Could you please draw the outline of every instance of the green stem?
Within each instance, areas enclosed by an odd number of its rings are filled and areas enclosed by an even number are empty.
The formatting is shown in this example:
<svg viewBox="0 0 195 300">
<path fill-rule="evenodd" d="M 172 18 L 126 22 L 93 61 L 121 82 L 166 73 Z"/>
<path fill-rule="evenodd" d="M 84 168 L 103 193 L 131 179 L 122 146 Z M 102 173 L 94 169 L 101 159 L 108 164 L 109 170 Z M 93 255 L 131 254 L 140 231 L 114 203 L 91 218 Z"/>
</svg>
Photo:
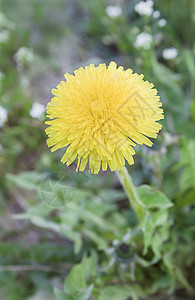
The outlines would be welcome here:
<svg viewBox="0 0 195 300">
<path fill-rule="evenodd" d="M 142 205 L 140 201 L 131 177 L 126 168 L 127 167 L 123 167 L 123 169 L 119 171 L 116 172 L 117 175 L 127 195 L 131 206 L 135 213 L 137 217 L 141 222 L 142 219 L 144 214 L 144 210 Z"/>
</svg>

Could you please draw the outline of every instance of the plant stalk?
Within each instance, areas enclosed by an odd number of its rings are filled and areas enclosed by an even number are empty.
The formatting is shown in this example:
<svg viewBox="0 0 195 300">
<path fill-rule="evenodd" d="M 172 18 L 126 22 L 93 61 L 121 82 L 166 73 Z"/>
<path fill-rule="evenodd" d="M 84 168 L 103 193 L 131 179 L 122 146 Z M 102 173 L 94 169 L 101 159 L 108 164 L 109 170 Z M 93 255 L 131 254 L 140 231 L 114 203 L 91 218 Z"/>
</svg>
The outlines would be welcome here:
<svg viewBox="0 0 195 300">
<path fill-rule="evenodd" d="M 143 206 L 140 200 L 135 187 L 133 183 L 132 178 L 128 172 L 125 166 L 124 166 L 122 170 L 116 172 L 117 175 L 121 184 L 122 184 L 123 188 L 127 195 L 131 206 L 135 213 L 139 221 L 143 220 L 144 212 Z"/>
</svg>

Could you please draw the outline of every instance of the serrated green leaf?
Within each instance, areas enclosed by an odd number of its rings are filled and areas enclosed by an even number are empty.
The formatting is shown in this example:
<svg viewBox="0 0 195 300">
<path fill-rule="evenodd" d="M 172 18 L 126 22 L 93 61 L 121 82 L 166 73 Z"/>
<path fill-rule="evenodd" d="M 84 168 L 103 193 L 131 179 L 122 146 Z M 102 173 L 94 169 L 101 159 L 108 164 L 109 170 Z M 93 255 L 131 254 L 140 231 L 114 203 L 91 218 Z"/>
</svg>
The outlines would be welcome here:
<svg viewBox="0 0 195 300">
<path fill-rule="evenodd" d="M 161 192 L 154 189 L 150 186 L 146 185 L 143 185 L 137 188 L 137 192 L 139 196 L 140 200 L 145 207 L 150 208 L 163 208 L 163 209 L 172 207 L 173 205 L 169 199 Z"/>
<path fill-rule="evenodd" d="M 70 273 L 66 278 L 64 288 L 66 293 L 71 294 L 71 295 L 86 288 L 86 283 L 85 279 L 86 277 L 86 273 L 85 266 L 81 264 L 76 264 L 72 269 Z"/>
<path fill-rule="evenodd" d="M 95 251 L 93 251 L 90 257 L 85 256 L 83 257 L 82 264 L 84 267 L 87 275 L 90 276 L 96 276 L 98 272 L 97 267 L 97 255 Z"/>
<path fill-rule="evenodd" d="M 166 209 L 162 209 L 156 212 L 152 213 L 152 218 L 153 222 L 155 225 L 156 226 L 160 226 L 166 223 L 168 218 L 168 211 Z"/>
</svg>

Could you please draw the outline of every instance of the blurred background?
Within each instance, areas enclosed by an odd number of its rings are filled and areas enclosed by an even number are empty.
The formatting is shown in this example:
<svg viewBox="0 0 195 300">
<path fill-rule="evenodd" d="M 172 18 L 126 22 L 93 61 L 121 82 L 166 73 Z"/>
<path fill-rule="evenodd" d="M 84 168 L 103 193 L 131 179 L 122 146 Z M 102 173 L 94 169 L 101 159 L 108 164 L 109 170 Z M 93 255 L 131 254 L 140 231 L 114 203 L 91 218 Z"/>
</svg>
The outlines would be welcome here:
<svg viewBox="0 0 195 300">
<path fill-rule="evenodd" d="M 195 89 L 194 45 L 195 31 L 195 2 L 191 0 L 149 0 L 145 1 L 131 0 L 0 0 L 0 240 L 0 300 L 68 300 L 72 299 L 83 300 L 172 299 L 194 299 L 195 271 Z M 163 128 L 152 148 L 136 146 L 135 165 L 129 168 L 136 186 L 147 184 L 150 200 L 152 188 L 159 190 L 158 203 L 150 207 L 141 227 L 137 227 L 135 216 L 129 208 L 128 201 L 115 175 L 109 171 L 94 175 L 87 173 L 76 173 L 74 165 L 68 168 L 59 162 L 64 149 L 51 154 L 46 145 L 45 124 L 45 107 L 52 97 L 50 92 L 63 78 L 64 73 L 68 72 L 72 73 L 74 69 L 92 63 L 96 65 L 103 62 L 108 64 L 111 60 L 144 75 L 146 80 L 152 81 L 159 92 L 165 113 L 165 118 L 162 122 Z"/>
</svg>

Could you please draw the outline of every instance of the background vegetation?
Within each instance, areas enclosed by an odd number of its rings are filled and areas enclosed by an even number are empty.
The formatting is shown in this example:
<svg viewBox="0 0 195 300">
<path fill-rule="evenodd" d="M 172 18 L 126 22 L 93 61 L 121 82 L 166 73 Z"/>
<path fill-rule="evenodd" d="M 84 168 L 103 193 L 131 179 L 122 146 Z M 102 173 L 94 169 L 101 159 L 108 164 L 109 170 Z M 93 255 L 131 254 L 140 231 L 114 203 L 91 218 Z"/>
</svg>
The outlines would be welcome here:
<svg viewBox="0 0 195 300">
<path fill-rule="evenodd" d="M 158 0 L 150 3 L 153 10 L 161 13 L 142 14 L 140 10 L 135 8 L 137 0 L 112 1 L 104 0 L 54 0 L 2 0 L 1 4 L 0 21 L 0 234 L 0 300 L 53 300 L 74 300 L 181 299 L 194 299 L 195 267 L 195 132 L 194 48 L 195 8 L 194 0 Z M 51 97 L 50 90 L 63 78 L 63 74 L 90 63 L 110 62 L 112 60 L 145 75 L 147 80 L 154 83 L 160 94 L 165 112 L 162 131 L 152 147 L 136 147 L 137 153 L 134 166 L 129 168 L 141 199 L 147 206 L 144 219 L 139 225 L 115 174 L 108 172 L 95 175 L 75 172 L 75 166 L 67 168 L 59 162 L 62 152 L 51 154 L 45 143 L 46 137 L 44 132 L 45 106 Z"/>
</svg>

